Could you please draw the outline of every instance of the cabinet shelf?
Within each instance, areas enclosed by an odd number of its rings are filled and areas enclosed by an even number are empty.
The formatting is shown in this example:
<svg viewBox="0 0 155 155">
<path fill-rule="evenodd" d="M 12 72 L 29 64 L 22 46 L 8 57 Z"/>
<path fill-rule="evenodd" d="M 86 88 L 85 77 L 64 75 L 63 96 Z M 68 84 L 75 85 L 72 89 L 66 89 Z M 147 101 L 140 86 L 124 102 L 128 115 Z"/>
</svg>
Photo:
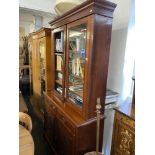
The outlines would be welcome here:
<svg viewBox="0 0 155 155">
<path fill-rule="evenodd" d="M 78 96 L 82 99 L 83 97 L 83 90 L 74 90 L 74 91 L 69 89 L 70 92 Z"/>
<path fill-rule="evenodd" d="M 78 79 L 82 81 L 83 81 L 83 77 L 73 74 L 69 74 L 74 78 L 72 79 Z"/>
<path fill-rule="evenodd" d="M 61 86 L 63 85 L 62 82 L 62 80 L 55 80 L 55 82 Z"/>
<path fill-rule="evenodd" d="M 63 53 L 62 54 L 65 52 L 61 51 L 55 50 L 54 49 L 55 53 L 61 53 L 59 54 Z"/>
<path fill-rule="evenodd" d="M 61 70 L 55 69 L 57 70 L 55 71 L 63 74 L 63 71 Z"/>
<path fill-rule="evenodd" d="M 59 53 L 55 53 L 55 55 L 64 56 L 64 53 L 63 53 L 57 52 Z"/>
</svg>

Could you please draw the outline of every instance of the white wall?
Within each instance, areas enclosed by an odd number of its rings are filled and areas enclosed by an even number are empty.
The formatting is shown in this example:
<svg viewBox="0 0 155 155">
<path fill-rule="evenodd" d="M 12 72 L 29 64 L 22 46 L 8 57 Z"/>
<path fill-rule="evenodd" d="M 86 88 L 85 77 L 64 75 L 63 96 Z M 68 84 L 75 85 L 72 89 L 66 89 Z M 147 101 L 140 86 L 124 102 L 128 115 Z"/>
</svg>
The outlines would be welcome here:
<svg viewBox="0 0 155 155">
<path fill-rule="evenodd" d="M 54 7 L 53 7 L 55 4 L 55 0 L 19 0 L 19 3 L 20 7 L 28 8 L 36 10 L 40 10 L 41 11 L 54 13 L 55 11 L 54 12 Z"/>
<path fill-rule="evenodd" d="M 128 28 L 129 19 L 130 11 L 130 0 L 109 0 L 117 4 L 117 6 L 114 12 L 113 23 L 112 33 L 111 40 L 110 53 L 109 64 L 108 75 L 107 84 L 107 88 L 109 88 L 120 93 L 120 97 L 122 95 L 123 83 L 123 71 L 125 55 L 126 48 L 126 44 Z"/>
<path fill-rule="evenodd" d="M 110 54 L 109 63 L 108 76 L 107 83 L 107 87 L 113 90 L 119 92 L 117 93 L 121 93 L 122 87 L 123 70 L 124 64 L 125 50 L 126 46 L 127 32 L 128 28 L 127 27 L 123 27 L 125 28 L 117 29 L 113 30 L 112 32 L 111 41 Z"/>
<path fill-rule="evenodd" d="M 34 23 L 34 14 L 30 12 L 20 11 L 19 14 L 19 25 L 20 27 L 24 27 L 25 28 L 25 32 L 26 34 L 24 35 L 28 35 L 31 31 L 32 27 Z M 52 18 L 47 16 L 43 16 L 43 27 L 49 27 L 51 26 L 47 23 L 52 20 Z"/>
<path fill-rule="evenodd" d="M 33 24 L 33 18 L 32 14 L 19 12 L 19 25 L 20 27 L 24 27 L 25 29 L 25 35 L 28 35 L 30 30 L 30 25 Z"/>
</svg>

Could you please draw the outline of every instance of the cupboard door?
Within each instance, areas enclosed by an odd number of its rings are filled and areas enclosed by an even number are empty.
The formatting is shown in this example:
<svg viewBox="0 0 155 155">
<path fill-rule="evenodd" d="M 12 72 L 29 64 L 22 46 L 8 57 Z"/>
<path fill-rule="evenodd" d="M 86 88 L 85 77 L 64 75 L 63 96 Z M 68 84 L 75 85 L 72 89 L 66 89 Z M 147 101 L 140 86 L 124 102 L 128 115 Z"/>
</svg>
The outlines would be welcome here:
<svg viewBox="0 0 155 155">
<path fill-rule="evenodd" d="M 65 47 L 66 29 L 65 27 L 61 27 L 52 31 L 52 45 L 53 43 L 52 50 L 52 59 L 53 80 L 53 84 L 52 88 L 57 96 L 62 99 L 64 98 L 65 94 L 64 78 L 65 68 Z"/>
<path fill-rule="evenodd" d="M 61 122 L 60 120 L 56 118 L 56 120 L 54 126 L 54 140 L 53 145 L 58 155 L 73 155 L 73 135 L 70 134 L 65 127 Z"/>
<path fill-rule="evenodd" d="M 48 139 L 48 140 L 52 146 L 54 139 L 53 140 L 54 135 L 54 127 L 55 117 L 55 113 L 53 112 L 52 111 L 50 107 L 46 105 L 45 107 L 44 118 L 45 119 L 44 124 L 44 131 Z"/>
</svg>

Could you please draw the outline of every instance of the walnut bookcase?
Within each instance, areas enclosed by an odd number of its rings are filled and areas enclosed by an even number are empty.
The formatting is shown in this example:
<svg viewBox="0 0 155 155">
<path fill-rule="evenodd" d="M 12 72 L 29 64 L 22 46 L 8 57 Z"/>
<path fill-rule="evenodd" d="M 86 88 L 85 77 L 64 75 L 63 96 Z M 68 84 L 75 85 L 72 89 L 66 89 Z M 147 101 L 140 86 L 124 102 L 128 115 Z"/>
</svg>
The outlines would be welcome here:
<svg viewBox="0 0 155 155">
<path fill-rule="evenodd" d="M 97 98 L 100 98 L 102 106 L 102 113 L 101 120 L 100 135 L 103 135 L 104 117 L 104 107 L 106 92 L 107 73 L 108 69 L 109 56 L 111 36 L 113 12 L 116 6 L 115 4 L 107 1 L 99 0 L 88 0 L 61 16 L 50 22 L 51 28 L 51 59 L 51 68 L 52 72 L 51 77 L 51 92 L 45 93 L 45 116 L 44 114 L 45 121 L 44 128 L 45 136 L 51 146 L 58 155 L 82 155 L 87 152 L 95 150 L 96 142 L 96 102 Z M 103 138 L 104 137 L 100 136 L 100 150 L 101 152 Z"/>
</svg>

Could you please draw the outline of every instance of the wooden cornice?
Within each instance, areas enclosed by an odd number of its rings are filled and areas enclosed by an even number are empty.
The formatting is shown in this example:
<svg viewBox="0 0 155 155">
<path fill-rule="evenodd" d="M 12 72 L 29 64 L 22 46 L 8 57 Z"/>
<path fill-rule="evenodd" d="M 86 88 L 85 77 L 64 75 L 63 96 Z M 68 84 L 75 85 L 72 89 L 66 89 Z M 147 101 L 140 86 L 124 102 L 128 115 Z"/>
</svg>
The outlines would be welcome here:
<svg viewBox="0 0 155 155">
<path fill-rule="evenodd" d="M 64 14 L 60 16 L 49 22 L 49 23 L 53 29 L 54 28 L 56 27 L 54 25 L 60 22 L 64 21 L 63 24 L 67 24 L 69 22 L 73 22 L 70 20 L 68 20 L 71 16 L 76 20 L 81 18 L 81 16 L 87 16 L 93 14 L 97 14 L 108 17 L 112 18 L 113 16 L 113 12 L 117 5 L 111 2 L 104 0 L 88 0 L 83 3 L 70 10 Z M 75 17 L 75 18 L 73 17 L 77 15 L 78 13 L 79 17 Z"/>
</svg>

